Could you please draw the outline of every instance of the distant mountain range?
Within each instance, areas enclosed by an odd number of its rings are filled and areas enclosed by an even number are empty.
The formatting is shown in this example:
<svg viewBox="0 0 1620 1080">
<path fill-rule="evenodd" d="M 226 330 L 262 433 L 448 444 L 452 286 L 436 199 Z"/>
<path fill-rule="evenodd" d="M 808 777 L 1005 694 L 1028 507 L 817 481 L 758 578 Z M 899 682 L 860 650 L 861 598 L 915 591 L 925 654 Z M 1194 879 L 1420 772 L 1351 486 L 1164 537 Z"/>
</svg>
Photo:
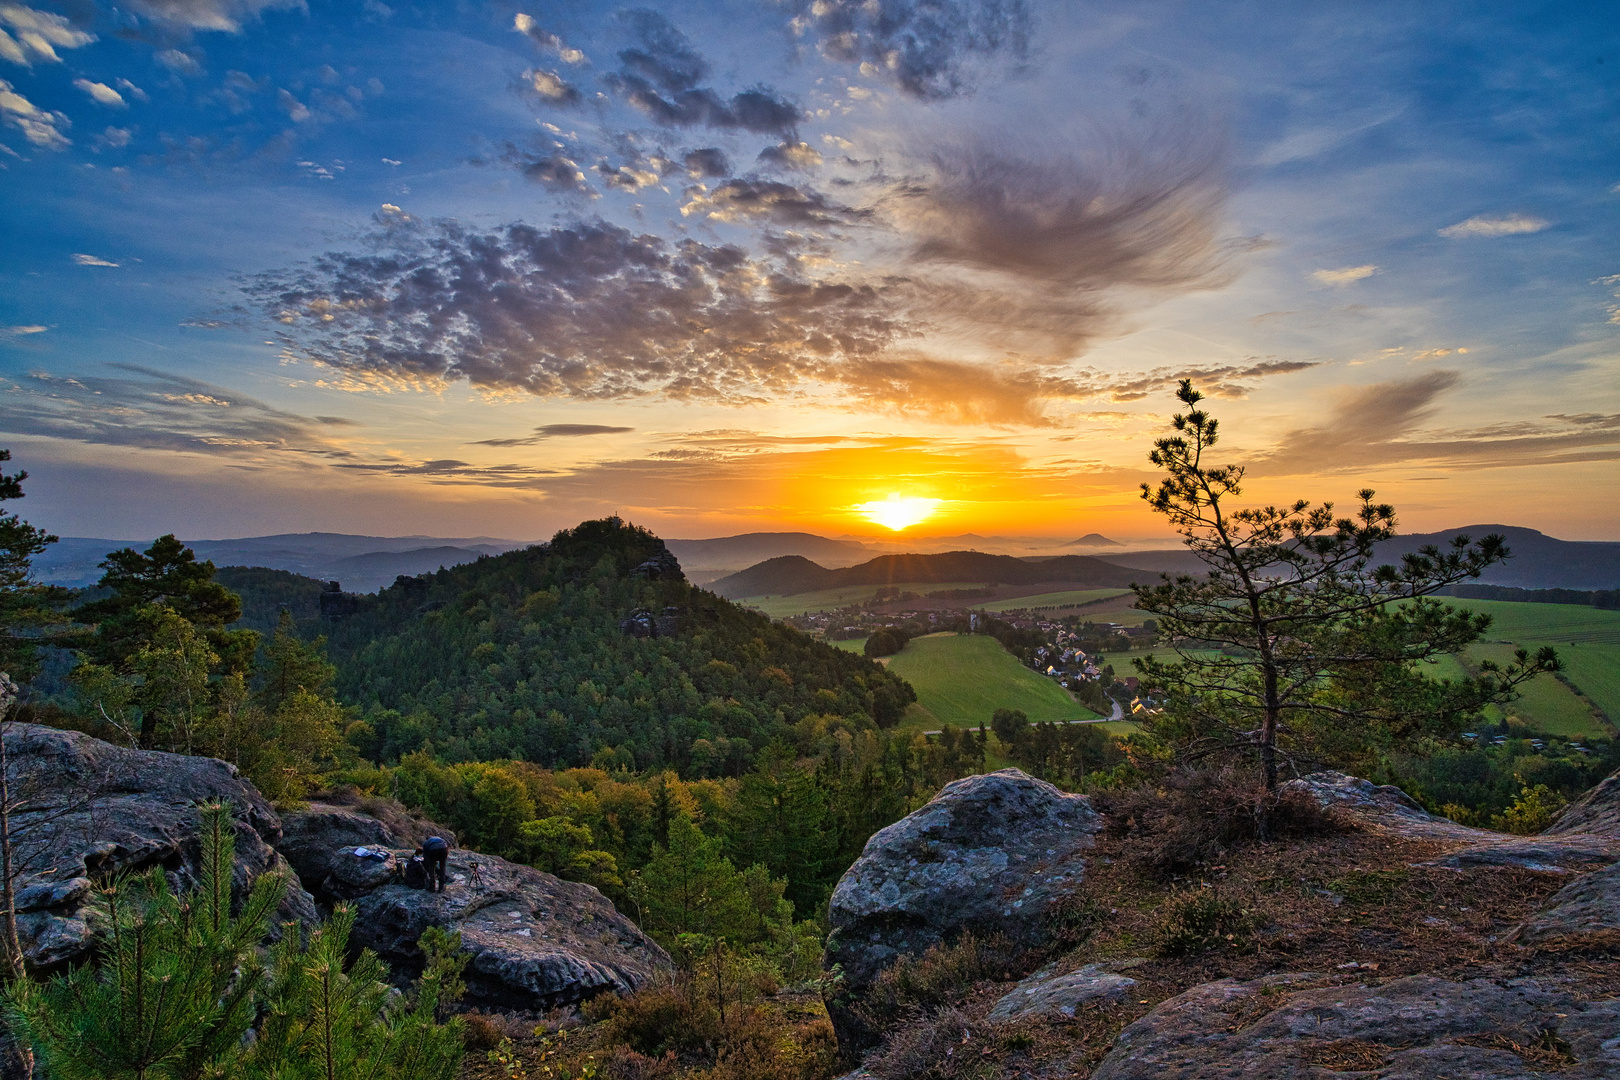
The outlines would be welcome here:
<svg viewBox="0 0 1620 1080">
<path fill-rule="evenodd" d="M 797 555 L 834 567 L 847 566 L 870 558 L 875 552 L 863 543 L 848 540 L 832 539 L 804 532 L 758 532 L 712 539 L 671 539 L 664 542 L 680 561 L 684 571 L 723 570 L 735 571 L 778 556 Z"/>
<path fill-rule="evenodd" d="M 1478 583 L 1532 589 L 1558 588 L 1592 590 L 1620 588 L 1620 542 L 1590 541 L 1567 541 L 1550 537 L 1534 529 L 1486 523 L 1424 534 L 1404 534 L 1380 546 L 1377 560 L 1390 563 L 1429 544 L 1445 548 L 1453 537 L 1464 534 L 1476 541 L 1492 533 L 1505 537 L 1513 558 L 1484 572 Z M 1199 573 L 1204 568 L 1198 558 L 1184 548 L 1108 554 L 1107 560 L 1118 565 L 1163 573 Z"/>
<path fill-rule="evenodd" d="M 1197 573 L 1203 567 L 1185 548 L 1108 552 L 1105 558 L 1074 555 L 1017 557 L 980 551 L 871 556 L 890 544 L 796 532 L 763 532 L 711 539 L 679 539 L 666 541 L 692 579 L 728 596 L 786 595 L 852 584 L 975 582 L 1008 584 L 1067 583 L 1079 586 L 1124 587 L 1141 572 Z M 368 592 L 392 583 L 396 576 L 430 572 L 527 546 L 529 542 L 487 537 L 445 538 L 422 536 L 389 537 L 315 532 L 232 539 L 187 541 L 198 556 L 220 565 L 256 566 L 284 570 L 322 580 L 339 580 L 348 591 Z M 1620 542 L 1563 541 L 1529 528 L 1498 525 L 1477 525 L 1435 533 L 1402 535 L 1384 546 L 1379 558 L 1391 561 L 1426 544 L 1443 544 L 1461 532 L 1476 539 L 1490 533 L 1504 534 L 1515 558 L 1483 575 L 1480 583 L 1522 588 L 1612 589 L 1620 586 Z M 34 561 L 39 578 L 51 583 L 81 588 L 100 578 L 99 563 L 113 550 L 130 546 L 144 549 L 151 541 L 64 537 Z M 1118 543 L 1093 532 L 1063 547 L 1109 547 Z M 995 548 L 1003 538 L 967 534 L 953 539 L 962 544 Z M 930 538 L 918 547 L 935 547 L 942 538 Z"/>
<path fill-rule="evenodd" d="M 926 555 L 885 555 L 854 566 L 831 570 L 799 555 L 783 555 L 716 581 L 708 587 L 725 598 L 793 594 L 862 585 L 963 582 L 1016 585 L 1049 583 L 1102 588 L 1123 588 L 1142 575 L 1127 568 L 1087 556 L 1067 555 L 1032 561 L 1004 555 L 965 551 Z"/>
<path fill-rule="evenodd" d="M 420 536 L 386 537 L 316 532 L 221 540 L 186 540 L 199 559 L 212 560 L 216 566 L 255 566 L 283 570 L 323 580 L 338 580 L 347 591 L 370 592 L 392 583 L 399 574 L 413 575 L 528 546 L 525 542 L 483 537 L 451 539 Z M 134 540 L 64 537 L 34 561 L 38 578 L 46 582 L 74 587 L 91 585 L 102 576 L 98 566 L 109 552 L 125 547 L 146 548 L 152 539 Z"/>
</svg>

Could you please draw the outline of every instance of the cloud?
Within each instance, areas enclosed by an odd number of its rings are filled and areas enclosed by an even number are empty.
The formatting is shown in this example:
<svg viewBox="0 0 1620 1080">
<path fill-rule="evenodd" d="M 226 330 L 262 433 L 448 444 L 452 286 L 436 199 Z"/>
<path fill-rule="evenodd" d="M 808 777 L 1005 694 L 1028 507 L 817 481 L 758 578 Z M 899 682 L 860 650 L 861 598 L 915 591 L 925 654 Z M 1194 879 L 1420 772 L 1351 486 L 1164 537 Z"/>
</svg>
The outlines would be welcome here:
<svg viewBox="0 0 1620 1080">
<path fill-rule="evenodd" d="M 72 254 L 73 261 L 78 265 L 87 266 L 117 268 L 120 264 L 106 260 L 94 255 L 81 253 Z"/>
<path fill-rule="evenodd" d="M 821 55 L 836 61 L 859 64 L 862 75 L 884 78 L 912 97 L 927 100 L 953 97 L 969 93 L 987 76 L 1019 69 L 1028 57 L 1033 21 L 1024 0 L 801 0 L 791 27 L 796 34 L 815 38 Z"/>
<path fill-rule="evenodd" d="M 183 29 L 239 33 L 244 21 L 256 17 L 265 10 L 303 7 L 303 0 L 130 0 L 130 7 L 137 13 L 155 21 Z"/>
<path fill-rule="evenodd" d="M 1519 214 L 1500 216 L 1478 215 L 1438 230 L 1438 235 L 1449 238 L 1481 237 L 1488 238 L 1539 232 L 1551 224 L 1543 218 Z"/>
<path fill-rule="evenodd" d="M 69 377 L 38 372 L 0 386 L 6 408 L 0 410 L 0 429 L 11 434 L 49 437 L 103 445 L 246 457 L 288 452 L 338 458 L 349 456 L 319 433 L 317 421 L 278 410 L 252 398 L 212 384 L 133 365 L 111 364 L 122 375 Z"/>
<path fill-rule="evenodd" d="M 581 94 L 574 86 L 555 72 L 547 72 L 536 69 L 525 72 L 523 76 L 526 85 L 547 102 L 555 104 L 578 104 L 582 99 Z"/>
<path fill-rule="evenodd" d="M 72 143 L 62 132 L 72 124 L 69 118 L 59 111 L 46 111 L 35 106 L 15 90 L 9 82 L 0 78 L 0 120 L 21 130 L 29 142 L 44 149 L 63 150 Z"/>
<path fill-rule="evenodd" d="M 688 175 L 696 179 L 725 177 L 730 175 L 731 167 L 729 160 L 723 151 L 717 148 L 704 148 L 691 151 L 684 156 L 682 163 Z"/>
<path fill-rule="evenodd" d="M 590 188 L 583 173 L 576 162 L 560 152 L 547 153 L 538 155 L 525 154 L 514 149 L 508 152 L 508 159 L 529 179 L 555 192 L 591 193 Z"/>
<path fill-rule="evenodd" d="M 709 75 L 709 65 L 685 36 L 660 14 L 646 10 L 631 10 L 621 15 L 637 44 L 618 53 L 621 69 L 603 80 L 652 121 L 666 127 L 706 126 L 723 129 L 737 129 L 766 134 L 789 134 L 802 118 L 798 108 L 767 86 L 757 86 L 725 99 L 711 88 L 700 85 Z"/>
<path fill-rule="evenodd" d="M 0 59 L 31 68 L 33 61 L 62 62 L 55 49 L 75 49 L 97 40 L 94 35 L 75 29 L 65 17 L 12 3 L 0 3 L 0 23 L 10 28 L 10 33 L 0 28 Z"/>
<path fill-rule="evenodd" d="M 127 146 L 132 140 L 132 133 L 130 129 L 107 126 L 99 138 L 104 143 L 115 148 L 121 148 Z"/>
<path fill-rule="evenodd" d="M 1379 272 L 1380 268 L 1372 264 L 1333 269 L 1320 269 L 1313 272 L 1311 276 L 1320 283 L 1333 286 L 1343 286 L 1365 279 Z"/>
<path fill-rule="evenodd" d="M 118 78 L 116 82 L 117 87 L 125 93 L 143 103 L 149 101 L 149 95 L 143 90 L 125 78 Z"/>
<path fill-rule="evenodd" d="M 692 189 L 689 201 L 681 207 L 682 217 L 699 215 L 713 221 L 732 223 L 752 219 L 793 227 L 824 226 L 850 223 L 869 216 L 869 212 L 844 206 L 811 189 L 780 182 L 751 179 L 729 180 L 709 193 L 700 187 Z"/>
<path fill-rule="evenodd" d="M 554 438 L 568 438 L 610 434 L 628 433 L 635 429 L 628 427 L 604 425 L 560 423 L 535 427 L 533 435 L 517 438 L 479 440 L 475 445 L 506 446 L 518 446 L 535 445 L 542 441 Z"/>
<path fill-rule="evenodd" d="M 195 76 L 202 74 L 202 68 L 195 58 L 182 50 L 170 48 L 158 52 L 154 57 L 158 62 L 178 74 Z"/>
<path fill-rule="evenodd" d="M 307 267 L 256 279 L 247 286 L 249 297 L 281 325 L 293 351 L 353 377 L 430 386 L 462 378 L 480 387 L 591 400 L 655 395 L 674 400 L 754 401 L 812 378 L 835 379 L 838 360 L 877 352 L 908 331 L 879 283 L 805 278 L 789 259 L 756 259 L 740 247 L 640 235 L 601 221 L 542 229 L 518 223 L 479 233 L 452 222 L 399 229 L 371 239 L 377 250 L 365 254 L 330 253 Z"/>
<path fill-rule="evenodd" d="M 609 187 L 629 192 L 633 192 L 657 184 L 661 178 L 658 173 L 644 168 L 637 168 L 632 165 L 614 166 L 603 160 L 593 167 L 593 171 L 602 177 L 603 182 Z"/>
<path fill-rule="evenodd" d="M 514 17 L 514 30 L 525 35 L 538 46 L 557 55 L 563 62 L 573 65 L 584 63 L 587 58 L 582 51 L 567 46 L 559 36 L 541 28 L 532 16 L 519 12 Z"/>
<path fill-rule="evenodd" d="M 127 108 L 127 104 L 123 98 L 116 89 L 101 83 L 80 78 L 74 80 L 73 85 L 87 94 L 94 100 L 100 104 L 117 108 Z"/>
<path fill-rule="evenodd" d="M 12 326 L 0 326 L 0 341 L 12 339 L 20 339 L 47 332 L 48 327 L 41 325 L 16 325 Z"/>
<path fill-rule="evenodd" d="M 928 176 L 898 185 L 885 203 L 909 238 L 917 273 L 925 276 L 939 316 L 963 328 L 990 327 L 1007 348 L 1033 351 L 1052 359 L 1068 359 L 1114 327 L 1120 292 L 1159 293 L 1213 287 L 1230 278 L 1219 230 L 1226 201 L 1223 144 L 1205 132 L 1163 131 L 1150 151 L 1124 147 L 1092 161 L 1027 155 L 993 143 L 951 145 L 934 150 Z"/>
<path fill-rule="evenodd" d="M 279 89 L 277 93 L 278 103 L 292 121 L 296 123 L 308 120 L 311 115 L 310 110 L 291 93 L 285 89 Z"/>
<path fill-rule="evenodd" d="M 1433 371 L 1409 379 L 1344 390 L 1324 421 L 1318 426 L 1289 431 L 1261 461 L 1269 473 L 1302 474 L 1418 464 L 1464 468 L 1501 468 L 1572 462 L 1620 460 L 1620 417 L 1603 414 L 1561 414 L 1488 428 L 1473 428 L 1453 431 L 1425 429 L 1425 425 L 1439 414 L 1442 395 L 1462 384 L 1458 371 Z"/>
<path fill-rule="evenodd" d="M 757 157 L 758 161 L 767 165 L 792 170 L 808 170 L 821 165 L 823 161 L 822 155 L 806 142 L 785 140 L 779 144 L 765 148 Z"/>
</svg>

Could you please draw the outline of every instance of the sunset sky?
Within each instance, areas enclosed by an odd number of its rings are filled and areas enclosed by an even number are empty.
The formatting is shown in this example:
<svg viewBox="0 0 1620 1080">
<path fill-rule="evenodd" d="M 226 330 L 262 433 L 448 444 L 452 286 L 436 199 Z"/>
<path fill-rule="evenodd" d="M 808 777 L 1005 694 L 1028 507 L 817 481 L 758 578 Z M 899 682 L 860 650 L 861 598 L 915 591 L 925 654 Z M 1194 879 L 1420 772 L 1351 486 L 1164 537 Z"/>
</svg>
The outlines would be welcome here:
<svg viewBox="0 0 1620 1080">
<path fill-rule="evenodd" d="M 1044 2 L 1040 0 L 753 0 L 671 4 L 226 0 L 75 0 L 34 6 L 0 3 L 0 442 L 30 474 L 24 516 L 64 535 L 221 537 L 308 530 L 529 539 L 611 511 L 675 537 L 783 529 L 866 535 L 921 512 L 914 534 L 1149 537 L 1164 531 L 1135 497 L 1180 376 L 1206 389 L 1255 500 L 1338 499 L 1373 485 L 1413 531 L 1484 522 L 1527 525 L 1567 539 L 1620 539 L 1620 19 L 1604 4 Z"/>
</svg>

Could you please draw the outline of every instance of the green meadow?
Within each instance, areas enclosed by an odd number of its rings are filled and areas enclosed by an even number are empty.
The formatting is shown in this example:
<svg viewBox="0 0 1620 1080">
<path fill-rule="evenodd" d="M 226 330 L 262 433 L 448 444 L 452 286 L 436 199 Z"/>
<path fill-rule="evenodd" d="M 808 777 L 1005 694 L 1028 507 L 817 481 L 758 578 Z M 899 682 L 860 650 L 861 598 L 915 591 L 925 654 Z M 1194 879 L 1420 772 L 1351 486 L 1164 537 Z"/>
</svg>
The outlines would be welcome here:
<svg viewBox="0 0 1620 1080">
<path fill-rule="evenodd" d="M 1056 722 L 1097 718 L 1095 714 L 1052 681 L 1023 666 L 994 639 L 985 635 L 962 635 L 946 633 L 916 638 L 888 661 L 889 669 L 907 680 L 917 690 L 918 702 L 902 722 L 902 726 L 933 730 L 947 723 L 957 727 L 976 727 L 981 723 L 987 724 L 997 708 L 1021 709 L 1032 722 Z"/>
</svg>

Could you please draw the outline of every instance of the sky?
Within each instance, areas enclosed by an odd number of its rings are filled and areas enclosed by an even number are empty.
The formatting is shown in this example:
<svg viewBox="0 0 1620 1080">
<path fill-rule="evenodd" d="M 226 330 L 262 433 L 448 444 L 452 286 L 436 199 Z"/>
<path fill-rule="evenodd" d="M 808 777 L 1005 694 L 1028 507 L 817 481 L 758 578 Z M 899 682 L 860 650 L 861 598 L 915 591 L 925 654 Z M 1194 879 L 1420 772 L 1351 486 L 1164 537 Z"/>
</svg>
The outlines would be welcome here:
<svg viewBox="0 0 1620 1080">
<path fill-rule="evenodd" d="M 859 537 L 920 516 L 909 535 L 1167 536 L 1137 495 L 1181 378 L 1193 379 L 1222 423 L 1224 459 L 1247 466 L 1246 501 L 1336 500 L 1373 486 L 1411 532 L 1488 522 L 1525 525 L 1568 539 L 1620 539 L 1620 23 L 1605 4 L 1044 2 L 1040 0 L 760 0 L 665 4 L 232 0 L 0 1 L 0 437 L 29 475 L 24 516 L 65 536 L 208 538 L 309 531 L 533 538 L 612 512 L 676 538 L 788 529 Z"/>
</svg>

